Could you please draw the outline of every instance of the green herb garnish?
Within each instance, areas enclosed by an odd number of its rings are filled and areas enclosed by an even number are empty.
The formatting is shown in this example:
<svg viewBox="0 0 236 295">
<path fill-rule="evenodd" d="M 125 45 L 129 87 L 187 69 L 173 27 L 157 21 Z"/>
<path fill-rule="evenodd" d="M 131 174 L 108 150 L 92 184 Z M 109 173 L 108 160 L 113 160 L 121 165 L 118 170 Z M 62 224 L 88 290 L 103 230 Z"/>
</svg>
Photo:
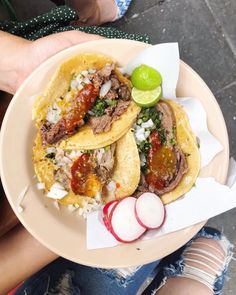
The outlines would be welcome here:
<svg viewBox="0 0 236 295">
<path fill-rule="evenodd" d="M 91 110 L 91 111 L 94 115 L 95 117 L 99 117 L 103 115 L 107 106 L 106 101 L 104 100 L 102 100 L 98 98 L 97 99 L 92 109 Z"/>
</svg>

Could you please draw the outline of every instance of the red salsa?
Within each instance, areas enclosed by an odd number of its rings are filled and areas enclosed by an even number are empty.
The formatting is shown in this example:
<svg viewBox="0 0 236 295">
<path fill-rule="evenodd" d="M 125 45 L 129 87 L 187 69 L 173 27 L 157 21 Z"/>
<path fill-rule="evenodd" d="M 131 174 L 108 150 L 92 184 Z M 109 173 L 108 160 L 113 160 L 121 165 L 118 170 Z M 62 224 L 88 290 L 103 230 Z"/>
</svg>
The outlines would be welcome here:
<svg viewBox="0 0 236 295">
<path fill-rule="evenodd" d="M 92 107 L 95 102 L 98 95 L 98 92 L 92 84 L 87 84 L 82 88 L 84 89 L 80 90 L 76 98 L 76 107 L 72 110 L 71 110 L 69 114 L 66 115 L 65 122 L 66 129 L 68 134 L 73 133 L 79 122 L 84 119 L 84 118 L 86 114 Z"/>
<path fill-rule="evenodd" d="M 145 176 L 146 182 L 151 185 L 157 189 L 161 189 L 167 186 L 169 182 L 173 177 L 176 171 L 176 165 L 177 161 L 176 156 L 173 150 L 169 147 L 161 144 L 159 135 L 157 131 L 153 131 L 150 136 L 150 141 L 151 147 L 149 148 L 147 161 L 148 163 L 148 172 Z"/>
</svg>

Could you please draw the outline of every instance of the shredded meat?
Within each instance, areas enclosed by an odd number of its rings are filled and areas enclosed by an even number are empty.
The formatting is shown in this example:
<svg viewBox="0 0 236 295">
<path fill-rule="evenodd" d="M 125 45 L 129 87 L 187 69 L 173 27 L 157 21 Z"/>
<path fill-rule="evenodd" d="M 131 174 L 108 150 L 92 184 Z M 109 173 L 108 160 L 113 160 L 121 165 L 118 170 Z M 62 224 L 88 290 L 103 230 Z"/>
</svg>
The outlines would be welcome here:
<svg viewBox="0 0 236 295">
<path fill-rule="evenodd" d="M 121 84 L 118 90 L 118 95 L 119 93 L 120 98 L 126 101 L 130 100 L 131 95 L 130 90 L 127 85 L 123 84 Z"/>
<path fill-rule="evenodd" d="M 66 122 L 64 118 L 62 118 L 55 124 L 51 124 L 47 122 L 48 123 L 43 124 L 41 128 L 41 132 L 43 144 L 47 143 L 52 144 L 57 142 L 62 139 L 67 137 L 67 136 L 75 133 L 77 129 L 84 125 L 84 120 L 80 120 L 76 125 L 73 130 L 74 131 L 69 132 L 67 131 L 66 126 Z"/>
<path fill-rule="evenodd" d="M 125 112 L 128 107 L 130 103 L 130 101 L 127 101 L 119 100 L 116 106 L 112 106 L 108 107 L 105 111 L 106 114 L 100 117 L 90 117 L 89 122 L 90 125 L 93 130 L 94 134 L 96 134 L 104 132 L 108 132 L 111 128 L 112 123 L 120 118 L 121 115 Z"/>
<path fill-rule="evenodd" d="M 118 94 L 117 94 L 116 90 L 112 89 L 110 89 L 108 93 L 105 95 L 104 99 L 107 100 L 113 100 L 118 98 Z"/>
<path fill-rule="evenodd" d="M 47 143 L 52 144 L 58 141 L 64 137 L 66 133 L 65 121 L 62 119 L 61 119 L 55 124 L 51 124 L 47 122 L 46 123 L 42 125 L 41 130 L 42 140 L 44 144 Z"/>
<path fill-rule="evenodd" d="M 112 145 L 111 145 L 109 149 L 103 153 L 101 157 L 97 156 L 97 165 L 95 169 L 97 174 L 103 182 L 104 181 L 108 181 L 106 180 L 110 177 L 113 170 L 114 164 L 114 159 L 115 149 L 116 145 L 114 144 Z M 97 153 L 100 151 L 95 151 L 95 158 Z"/>
<path fill-rule="evenodd" d="M 69 191 L 70 187 L 71 176 L 71 172 L 69 166 L 64 166 L 55 171 L 55 173 L 54 177 L 56 181 L 60 183 L 65 189 Z"/>
<path fill-rule="evenodd" d="M 119 89 L 120 85 L 120 83 L 116 75 L 111 75 L 110 81 L 111 80 L 112 89 L 117 90 Z"/>
<path fill-rule="evenodd" d="M 112 120 L 113 122 L 117 120 L 126 110 L 130 104 L 130 101 L 127 101 L 119 100 L 114 112 L 113 112 L 112 116 Z"/>
<path fill-rule="evenodd" d="M 105 78 L 109 78 L 111 74 L 115 67 L 114 63 L 110 64 L 106 64 L 102 69 L 98 71 L 99 75 Z"/>
<path fill-rule="evenodd" d="M 90 125 L 93 130 L 94 134 L 97 134 L 102 132 L 106 132 L 110 130 L 111 129 L 112 119 L 109 115 L 106 114 L 100 117 L 90 117 L 89 122 Z"/>
<path fill-rule="evenodd" d="M 116 105 L 114 105 L 107 107 L 105 110 L 105 114 L 110 115 L 111 116 L 114 111 L 116 107 Z"/>
<path fill-rule="evenodd" d="M 163 101 L 160 101 L 156 106 L 157 110 L 161 113 L 161 126 L 164 131 L 166 140 L 167 147 L 172 145 L 172 139 L 175 138 L 174 129 L 175 125 L 176 125 L 174 113 L 173 113 L 172 109 L 168 103 Z"/>
</svg>

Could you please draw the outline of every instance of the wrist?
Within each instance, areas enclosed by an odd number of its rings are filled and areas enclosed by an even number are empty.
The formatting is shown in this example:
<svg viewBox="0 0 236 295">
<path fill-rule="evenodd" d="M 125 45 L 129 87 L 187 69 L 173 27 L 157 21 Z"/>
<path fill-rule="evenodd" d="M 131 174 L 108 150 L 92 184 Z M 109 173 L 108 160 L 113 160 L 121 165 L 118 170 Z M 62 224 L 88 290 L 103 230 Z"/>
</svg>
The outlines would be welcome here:
<svg viewBox="0 0 236 295">
<path fill-rule="evenodd" d="M 27 50 L 31 42 L 22 38 L 14 36 L 10 34 L 0 31 L 0 41 L 1 45 L 0 50 L 0 89 L 9 93 L 14 94 L 18 87 L 19 76 L 21 75 L 21 71 L 24 66 L 24 61 L 27 54 Z"/>
</svg>

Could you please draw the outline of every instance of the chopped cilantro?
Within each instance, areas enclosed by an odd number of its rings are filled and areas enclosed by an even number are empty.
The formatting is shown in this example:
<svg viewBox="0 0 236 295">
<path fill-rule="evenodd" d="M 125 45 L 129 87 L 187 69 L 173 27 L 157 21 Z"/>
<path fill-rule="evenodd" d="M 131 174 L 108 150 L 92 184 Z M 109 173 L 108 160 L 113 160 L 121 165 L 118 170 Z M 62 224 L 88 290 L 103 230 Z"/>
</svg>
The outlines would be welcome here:
<svg viewBox="0 0 236 295">
<path fill-rule="evenodd" d="M 175 124 L 173 127 L 173 134 L 176 135 L 177 133 L 177 129 Z"/>
<path fill-rule="evenodd" d="M 173 137 L 172 139 L 171 137 L 170 144 L 174 146 L 175 144 L 176 146 L 176 139 Z"/>
<path fill-rule="evenodd" d="M 117 104 L 117 100 L 114 99 L 110 100 L 105 100 L 97 98 L 95 103 L 93 107 L 90 111 L 94 114 L 95 117 L 99 117 L 103 115 L 104 115 L 105 111 L 106 108 L 110 106 L 113 106 Z"/>
<path fill-rule="evenodd" d="M 108 100 L 107 98 L 106 103 L 108 106 L 113 106 L 117 104 L 117 100 L 115 99 Z"/>
<path fill-rule="evenodd" d="M 106 101 L 98 98 L 97 99 L 92 109 L 91 110 L 92 114 L 93 112 L 95 117 L 99 117 L 103 115 L 105 111 L 106 105 L 107 107 Z"/>
</svg>

